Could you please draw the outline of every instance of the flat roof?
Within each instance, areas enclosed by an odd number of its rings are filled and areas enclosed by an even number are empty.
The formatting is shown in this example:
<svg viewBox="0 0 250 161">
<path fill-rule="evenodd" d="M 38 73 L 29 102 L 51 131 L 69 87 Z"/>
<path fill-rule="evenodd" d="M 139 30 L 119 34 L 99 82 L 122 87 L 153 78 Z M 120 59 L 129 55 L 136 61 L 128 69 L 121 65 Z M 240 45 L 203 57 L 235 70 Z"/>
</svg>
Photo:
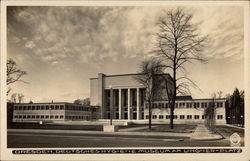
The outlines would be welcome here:
<svg viewBox="0 0 250 161">
<path fill-rule="evenodd" d="M 13 105 L 36 105 L 49 104 L 53 105 L 54 104 L 67 104 L 80 106 L 91 107 L 90 105 L 84 105 L 72 103 L 66 102 L 42 102 L 38 103 L 16 103 Z"/>
<path fill-rule="evenodd" d="M 122 74 L 117 74 L 111 75 L 107 75 L 103 73 L 100 74 L 102 74 L 106 77 L 110 77 L 123 76 L 136 75 L 142 75 L 145 73 L 136 73 Z M 154 74 L 157 75 L 169 75 L 171 77 L 169 74 L 170 73 L 164 73 L 162 74 Z M 99 79 L 97 78 L 88 78 L 91 79 Z"/>
</svg>

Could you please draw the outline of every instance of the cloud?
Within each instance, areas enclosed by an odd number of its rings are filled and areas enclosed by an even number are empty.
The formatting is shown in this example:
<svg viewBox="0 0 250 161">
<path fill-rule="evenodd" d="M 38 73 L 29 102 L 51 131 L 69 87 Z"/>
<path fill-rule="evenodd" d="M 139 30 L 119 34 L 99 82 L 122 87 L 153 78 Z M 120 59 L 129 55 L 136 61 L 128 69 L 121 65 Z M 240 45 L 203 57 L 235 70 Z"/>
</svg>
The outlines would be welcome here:
<svg viewBox="0 0 250 161">
<path fill-rule="evenodd" d="M 67 59 L 73 59 L 78 62 L 86 63 L 90 61 L 98 62 L 108 58 L 113 61 L 119 61 L 120 58 L 126 58 L 145 57 L 153 47 L 154 43 L 154 38 L 153 34 L 158 30 L 156 23 L 157 17 L 162 13 L 162 9 L 170 9 L 166 7 L 159 8 L 151 7 L 19 7 L 13 7 L 14 12 L 8 23 L 9 33 L 16 39 L 16 43 L 23 43 L 25 47 L 31 50 L 31 53 L 36 53 L 42 61 L 49 63 L 56 62 L 60 63 Z M 201 22 L 200 28 L 203 34 L 209 34 L 212 42 L 205 53 L 209 57 L 221 59 L 227 57 L 234 59 L 238 55 L 242 55 L 243 49 L 243 10 L 239 7 L 215 7 L 209 8 L 186 7 L 187 10 L 194 13 L 194 22 Z"/>
<path fill-rule="evenodd" d="M 26 48 L 30 48 L 31 49 L 35 47 L 36 46 L 33 41 L 27 41 L 25 45 Z"/>
</svg>

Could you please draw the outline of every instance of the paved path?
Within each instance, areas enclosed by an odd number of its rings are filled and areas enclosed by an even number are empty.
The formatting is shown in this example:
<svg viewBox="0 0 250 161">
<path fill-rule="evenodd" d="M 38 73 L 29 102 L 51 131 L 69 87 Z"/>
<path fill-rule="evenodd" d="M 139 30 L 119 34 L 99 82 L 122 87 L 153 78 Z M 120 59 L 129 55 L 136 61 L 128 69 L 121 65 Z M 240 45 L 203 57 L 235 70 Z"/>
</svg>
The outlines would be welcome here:
<svg viewBox="0 0 250 161">
<path fill-rule="evenodd" d="M 134 127 L 122 129 L 119 129 L 119 132 L 128 132 L 140 130 L 144 129 L 148 129 L 148 126 L 144 126 L 140 127 Z M 153 128 L 158 126 L 152 126 L 152 128 Z"/>
<path fill-rule="evenodd" d="M 216 140 L 223 139 L 223 136 L 219 135 L 220 134 L 210 132 L 205 126 L 204 124 L 198 124 L 196 129 L 192 135 L 191 133 L 190 139 L 195 140 Z"/>
</svg>

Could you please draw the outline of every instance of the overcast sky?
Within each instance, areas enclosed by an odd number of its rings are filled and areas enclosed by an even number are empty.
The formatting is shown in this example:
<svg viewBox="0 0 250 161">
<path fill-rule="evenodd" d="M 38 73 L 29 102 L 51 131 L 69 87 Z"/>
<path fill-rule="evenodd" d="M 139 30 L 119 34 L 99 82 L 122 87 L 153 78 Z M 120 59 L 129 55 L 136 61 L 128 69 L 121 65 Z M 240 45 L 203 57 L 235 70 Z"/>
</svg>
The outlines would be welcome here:
<svg viewBox="0 0 250 161">
<path fill-rule="evenodd" d="M 8 27 L 8 42 L 7 51 L 8 57 L 13 58 L 22 69 L 27 71 L 28 75 L 22 78 L 29 84 L 17 83 L 11 86 L 14 92 L 25 94 L 25 101 L 42 102 L 53 101 L 63 101 L 72 102 L 76 99 L 89 97 L 90 91 L 90 83 L 89 78 L 96 77 L 98 73 L 113 74 L 119 74 L 134 73 L 138 72 L 138 64 L 144 59 L 148 58 L 148 52 L 152 50 L 155 36 L 153 36 L 158 30 L 156 23 L 157 19 L 162 13 L 163 10 L 173 9 L 175 7 L 61 7 L 8 7 L 8 17 L 7 21 Z M 187 65 L 186 67 L 189 72 L 189 77 L 193 79 L 203 92 L 196 90 L 192 90 L 193 94 L 193 98 L 206 98 L 211 96 L 211 93 L 221 90 L 223 94 L 232 93 L 235 87 L 243 90 L 243 63 L 244 55 L 243 51 L 244 29 L 243 8 L 239 7 L 184 7 L 184 11 L 193 13 L 193 23 L 200 23 L 200 32 L 204 35 L 209 34 L 211 41 L 210 45 L 203 54 L 209 59 L 208 64 L 203 64 L 196 62 Z"/>
</svg>

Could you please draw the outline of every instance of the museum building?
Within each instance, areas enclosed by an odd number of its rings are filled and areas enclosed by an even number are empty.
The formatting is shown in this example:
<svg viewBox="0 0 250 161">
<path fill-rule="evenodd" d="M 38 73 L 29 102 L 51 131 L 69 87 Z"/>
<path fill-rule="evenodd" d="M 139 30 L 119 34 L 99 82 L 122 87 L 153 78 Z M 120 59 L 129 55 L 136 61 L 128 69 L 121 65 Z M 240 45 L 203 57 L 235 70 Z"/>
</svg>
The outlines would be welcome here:
<svg viewBox="0 0 250 161">
<path fill-rule="evenodd" d="M 113 119 L 118 120 L 124 120 L 135 121 L 139 122 L 143 120 L 147 120 L 149 116 L 148 109 L 148 105 L 146 101 L 145 102 L 146 88 L 136 79 L 143 74 L 139 74 L 106 75 L 102 73 L 99 73 L 97 78 L 90 78 L 90 98 L 91 106 L 99 107 L 98 110 L 98 119 L 108 119 L 112 116 Z M 204 110 L 209 106 L 214 106 L 216 110 L 215 111 L 215 119 L 217 124 L 226 124 L 225 111 L 225 98 L 207 99 L 194 99 L 190 96 L 177 96 L 174 113 L 174 117 L 175 123 L 201 123 L 205 121 Z M 168 80 L 168 90 L 174 89 L 170 81 L 171 77 L 169 74 L 158 74 L 153 77 L 152 82 L 151 80 L 152 85 L 157 84 L 156 92 L 152 109 L 152 117 L 153 121 L 164 122 L 169 122 L 170 118 L 170 107 L 167 100 L 168 100 L 165 84 L 163 80 Z"/>
<path fill-rule="evenodd" d="M 97 119 L 96 111 L 97 111 L 95 107 L 86 106 L 77 104 L 62 102 L 57 102 L 53 103 L 22 103 L 14 104 L 13 115 L 13 122 L 27 122 L 48 121 L 74 121 L 93 120 Z"/>
</svg>

